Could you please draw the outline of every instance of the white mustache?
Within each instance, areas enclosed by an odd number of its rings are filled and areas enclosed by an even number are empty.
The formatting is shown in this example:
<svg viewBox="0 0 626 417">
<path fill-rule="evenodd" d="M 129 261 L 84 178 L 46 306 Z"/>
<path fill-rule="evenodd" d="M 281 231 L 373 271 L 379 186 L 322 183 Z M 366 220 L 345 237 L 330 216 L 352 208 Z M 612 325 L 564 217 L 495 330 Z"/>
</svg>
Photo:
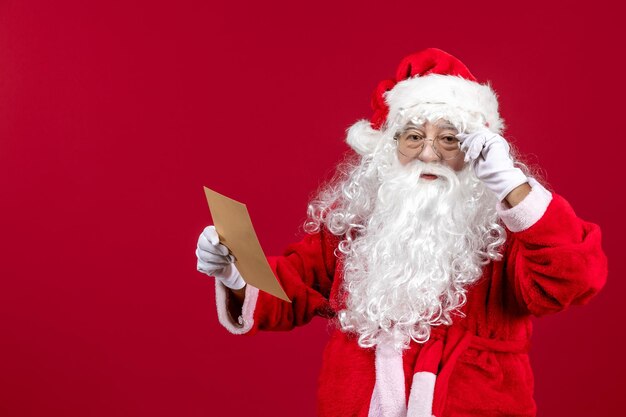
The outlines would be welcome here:
<svg viewBox="0 0 626 417">
<path fill-rule="evenodd" d="M 456 172 L 450 168 L 446 166 L 436 163 L 425 163 L 417 160 L 413 162 L 412 161 L 410 169 L 414 169 L 417 175 L 426 174 L 436 175 L 442 178 L 448 179 L 456 177 Z"/>
</svg>

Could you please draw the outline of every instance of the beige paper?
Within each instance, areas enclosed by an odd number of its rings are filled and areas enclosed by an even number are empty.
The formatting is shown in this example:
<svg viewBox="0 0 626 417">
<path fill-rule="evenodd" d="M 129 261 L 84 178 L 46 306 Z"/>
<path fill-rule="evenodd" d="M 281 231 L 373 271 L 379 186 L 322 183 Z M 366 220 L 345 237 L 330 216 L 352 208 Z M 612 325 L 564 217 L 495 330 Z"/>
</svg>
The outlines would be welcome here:
<svg viewBox="0 0 626 417">
<path fill-rule="evenodd" d="M 231 252 L 235 257 L 235 264 L 246 283 L 286 301 L 291 302 L 270 267 L 255 233 L 249 214 L 245 205 L 220 194 L 204 186 L 206 197 L 220 242 L 229 248 Z"/>
</svg>

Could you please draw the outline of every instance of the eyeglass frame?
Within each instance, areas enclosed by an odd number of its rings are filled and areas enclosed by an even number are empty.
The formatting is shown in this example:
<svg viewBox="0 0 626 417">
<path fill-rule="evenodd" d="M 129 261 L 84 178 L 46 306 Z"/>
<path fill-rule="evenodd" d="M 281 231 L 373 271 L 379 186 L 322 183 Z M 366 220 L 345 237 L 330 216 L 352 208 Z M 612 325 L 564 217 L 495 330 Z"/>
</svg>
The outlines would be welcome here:
<svg viewBox="0 0 626 417">
<path fill-rule="evenodd" d="M 460 141 L 459 144 L 459 153 L 452 157 L 448 158 L 444 158 L 442 154 L 435 145 L 435 141 L 439 138 L 431 138 L 433 139 L 425 138 L 422 139 L 423 143 L 420 150 L 415 156 L 411 156 L 407 155 L 400 151 L 400 141 L 402 133 L 398 132 L 392 137 L 396 142 L 396 147 L 398 152 L 402 155 L 408 158 L 414 159 L 419 157 L 422 153 L 426 147 L 426 142 L 430 142 L 431 147 L 439 159 L 446 161 L 450 161 L 455 159 L 459 157 L 462 153 L 460 146 Z"/>
</svg>

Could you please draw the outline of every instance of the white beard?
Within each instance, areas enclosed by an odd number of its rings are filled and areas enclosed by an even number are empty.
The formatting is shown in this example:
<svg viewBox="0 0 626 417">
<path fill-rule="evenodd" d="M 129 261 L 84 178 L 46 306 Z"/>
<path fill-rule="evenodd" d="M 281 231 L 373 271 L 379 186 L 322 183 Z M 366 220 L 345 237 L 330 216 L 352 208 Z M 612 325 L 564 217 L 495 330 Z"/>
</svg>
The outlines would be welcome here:
<svg viewBox="0 0 626 417">
<path fill-rule="evenodd" d="M 344 289 L 347 293 L 347 308 L 338 314 L 343 330 L 357 332 L 360 346 L 370 347 L 388 339 L 398 348 L 407 348 L 411 340 L 423 343 L 429 339 L 432 326 L 451 324 L 453 315 L 465 304 L 467 287 L 479 279 L 484 265 L 497 257 L 497 247 L 504 241 L 502 228 L 498 225 L 495 211 L 496 199 L 476 178 L 470 166 L 457 173 L 439 164 L 424 164 L 417 160 L 406 166 L 401 166 L 394 157 L 394 162 L 378 170 L 379 187 L 371 197 L 371 210 L 355 238 L 345 248 Z M 421 179 L 420 174 L 425 171 L 439 176 L 436 180 Z"/>
</svg>

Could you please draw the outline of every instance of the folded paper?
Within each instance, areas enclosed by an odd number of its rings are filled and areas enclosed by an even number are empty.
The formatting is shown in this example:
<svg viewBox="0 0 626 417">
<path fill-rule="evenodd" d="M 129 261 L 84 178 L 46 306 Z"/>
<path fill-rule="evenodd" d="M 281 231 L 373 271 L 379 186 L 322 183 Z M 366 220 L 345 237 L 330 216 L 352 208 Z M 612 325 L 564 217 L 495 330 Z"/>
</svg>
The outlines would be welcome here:
<svg viewBox="0 0 626 417">
<path fill-rule="evenodd" d="M 261 247 L 251 221 L 246 205 L 222 195 L 204 186 L 205 193 L 215 227 L 221 243 L 228 247 L 235 258 L 235 264 L 246 283 L 286 301 L 291 302 L 273 272 Z"/>
</svg>

